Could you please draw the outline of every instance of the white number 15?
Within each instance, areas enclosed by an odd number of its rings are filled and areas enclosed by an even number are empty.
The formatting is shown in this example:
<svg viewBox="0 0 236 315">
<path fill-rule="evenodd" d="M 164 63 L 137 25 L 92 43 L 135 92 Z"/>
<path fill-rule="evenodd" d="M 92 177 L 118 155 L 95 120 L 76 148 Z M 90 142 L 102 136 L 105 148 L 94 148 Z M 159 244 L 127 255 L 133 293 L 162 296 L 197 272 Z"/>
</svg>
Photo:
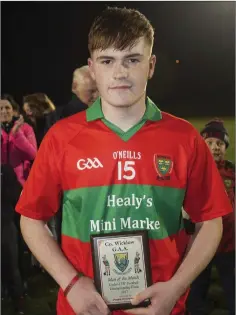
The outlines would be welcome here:
<svg viewBox="0 0 236 315">
<path fill-rule="evenodd" d="M 118 180 L 126 179 L 129 180 L 135 179 L 134 178 L 136 174 L 134 167 L 131 166 L 136 164 L 135 163 L 134 161 L 124 161 L 126 162 L 119 161 L 118 164 Z"/>
</svg>

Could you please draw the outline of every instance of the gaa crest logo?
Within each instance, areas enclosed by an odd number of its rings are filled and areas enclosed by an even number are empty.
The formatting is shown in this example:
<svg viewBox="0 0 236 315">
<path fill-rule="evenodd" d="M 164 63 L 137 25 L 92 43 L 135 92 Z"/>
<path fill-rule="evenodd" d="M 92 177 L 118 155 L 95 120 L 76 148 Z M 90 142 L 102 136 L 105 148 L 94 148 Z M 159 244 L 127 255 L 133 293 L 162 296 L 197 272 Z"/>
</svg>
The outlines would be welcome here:
<svg viewBox="0 0 236 315">
<path fill-rule="evenodd" d="M 173 169 L 173 163 L 172 159 L 168 156 L 162 156 L 155 154 L 154 157 L 154 165 L 158 175 L 157 179 L 160 180 L 168 180 L 170 179 L 170 175 Z"/>
<path fill-rule="evenodd" d="M 118 253 L 114 254 L 114 262 L 117 268 L 123 273 L 125 271 L 129 264 L 128 256 L 128 252 L 124 253 Z"/>
</svg>

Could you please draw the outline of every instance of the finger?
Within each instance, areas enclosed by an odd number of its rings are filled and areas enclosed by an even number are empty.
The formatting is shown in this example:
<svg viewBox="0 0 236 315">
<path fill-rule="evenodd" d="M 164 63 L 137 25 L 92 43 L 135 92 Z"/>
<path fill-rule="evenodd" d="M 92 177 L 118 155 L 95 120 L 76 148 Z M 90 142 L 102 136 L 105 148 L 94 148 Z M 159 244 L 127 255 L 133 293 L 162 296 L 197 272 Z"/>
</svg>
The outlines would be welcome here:
<svg viewBox="0 0 236 315">
<path fill-rule="evenodd" d="M 96 307 L 90 307 L 92 308 L 88 308 L 90 309 L 82 313 L 78 313 L 78 315 L 101 315 L 101 314 Z"/>
<path fill-rule="evenodd" d="M 104 314 L 100 312 L 96 306 L 94 306 L 90 308 L 88 314 L 89 315 L 104 315 Z"/>
<path fill-rule="evenodd" d="M 109 314 L 109 309 L 108 307 L 100 295 L 99 295 L 96 302 L 96 306 L 99 311 L 103 314 L 105 315 Z"/>
<path fill-rule="evenodd" d="M 133 309 L 125 310 L 126 313 L 130 313 L 134 315 L 148 315 L 149 313 L 149 308 L 135 308 Z"/>
<path fill-rule="evenodd" d="M 149 287 L 135 296 L 134 297 L 131 301 L 131 302 L 133 305 L 137 305 L 143 301 L 147 299 L 150 299 L 154 294 L 154 290 L 153 286 L 151 286 Z"/>
<path fill-rule="evenodd" d="M 89 313 L 91 315 L 107 315 L 110 313 L 107 311 L 102 311 L 102 312 L 98 309 L 99 308 L 95 306 L 95 307 L 90 308 Z"/>
</svg>

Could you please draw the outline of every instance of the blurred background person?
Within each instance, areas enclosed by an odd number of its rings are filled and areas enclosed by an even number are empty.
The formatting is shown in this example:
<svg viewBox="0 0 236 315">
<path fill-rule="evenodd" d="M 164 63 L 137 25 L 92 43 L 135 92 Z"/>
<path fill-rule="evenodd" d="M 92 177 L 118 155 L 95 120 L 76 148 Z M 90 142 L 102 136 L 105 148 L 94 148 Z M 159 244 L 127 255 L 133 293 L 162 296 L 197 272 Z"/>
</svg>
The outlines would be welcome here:
<svg viewBox="0 0 236 315">
<path fill-rule="evenodd" d="M 207 314 L 206 305 L 207 294 L 211 281 L 211 274 L 212 266 L 215 265 L 218 271 L 223 289 L 225 294 L 227 305 L 231 315 L 235 315 L 235 213 L 233 212 L 223 217 L 223 235 L 217 251 L 211 262 L 192 284 L 187 304 L 191 315 L 203 315 Z M 229 135 L 222 121 L 218 119 L 214 119 L 206 124 L 201 133 L 212 154 L 224 183 L 227 194 L 232 205 L 233 211 L 235 208 L 235 164 L 225 159 L 226 151 L 229 146 Z"/>
<path fill-rule="evenodd" d="M 1 136 L 1 164 L 8 164 L 12 166 L 16 174 L 18 180 L 23 187 L 24 183 L 28 176 L 32 162 L 35 158 L 37 150 L 37 145 L 35 135 L 32 127 L 25 123 L 22 114 L 19 118 L 14 116 L 13 108 L 11 104 L 8 100 L 2 99 L 0 101 Z"/>
<path fill-rule="evenodd" d="M 95 101 L 99 94 L 97 88 L 96 83 L 91 76 L 90 71 L 88 66 L 83 66 L 79 68 L 78 68 L 73 72 L 72 87 L 72 93 L 74 94 L 71 101 L 66 105 L 63 107 L 62 112 L 61 118 L 64 118 L 70 116 L 79 112 L 85 110 Z"/>
<path fill-rule="evenodd" d="M 20 107 L 16 101 L 15 100 L 13 96 L 9 94 L 3 94 L 2 97 L 2 99 L 8 100 L 10 103 L 13 109 L 13 116 L 15 117 L 19 117 L 20 115 Z"/>
<path fill-rule="evenodd" d="M 23 97 L 23 109 L 27 117 L 31 120 L 36 136 L 38 147 L 39 147 L 45 135 L 49 129 L 58 119 L 57 112 L 55 106 L 46 94 L 42 93 L 35 93 Z M 60 219 L 59 214 L 57 217 L 53 217 L 48 223 L 48 225 L 55 239 L 58 240 L 58 235 L 60 227 L 60 223 L 57 222 L 61 220 Z M 33 257 L 32 262 L 34 266 L 38 266 L 36 261 Z"/>
<path fill-rule="evenodd" d="M 1 252 L 2 256 L 1 260 L 1 264 L 2 298 L 11 297 L 15 311 L 23 315 L 23 283 L 20 271 L 19 260 L 19 245 L 18 247 L 19 232 L 15 224 L 15 212 L 14 210 L 21 191 L 21 186 L 12 167 L 6 163 L 1 166 Z"/>
<path fill-rule="evenodd" d="M 10 167 L 15 173 L 17 181 L 21 188 L 22 188 L 29 174 L 33 161 L 35 158 L 37 150 L 37 145 L 35 135 L 32 127 L 24 122 L 22 115 L 18 116 L 14 116 L 14 108 L 8 99 L 0 99 L 0 110 L 1 132 L 1 164 L 4 170 L 6 164 L 9 170 Z M 14 256 L 17 254 L 19 259 L 20 271 L 26 288 L 26 282 L 29 272 L 30 264 L 27 265 L 26 260 L 26 256 L 30 257 L 28 249 L 20 233 L 17 234 L 18 238 L 19 254 L 17 249 L 10 253 Z M 20 216 L 15 212 L 14 218 L 14 222 L 19 232 L 20 230 Z M 5 200 L 4 207 L 6 212 L 10 210 L 13 206 L 11 200 Z M 8 227 L 13 232 L 12 237 L 14 240 L 14 233 L 12 225 L 11 223 Z M 15 107 L 15 114 L 19 114 L 18 109 L 19 108 Z M 12 183 L 12 189 L 14 189 L 14 183 Z M 3 197 L 7 199 L 7 195 Z M 4 248 L 6 243 L 4 240 Z M 3 236 L 5 237 L 5 231 Z"/>
<path fill-rule="evenodd" d="M 73 96 L 71 101 L 66 105 L 61 108 L 57 108 L 57 120 L 65 118 L 87 109 L 96 99 L 99 95 L 96 84 L 95 80 L 91 76 L 91 74 L 88 66 L 86 65 L 76 69 L 73 73 L 72 86 L 72 90 Z M 62 210 L 61 206 L 56 215 L 56 233 L 58 242 L 60 243 L 61 237 Z"/>
<path fill-rule="evenodd" d="M 36 136 L 37 142 L 38 148 L 41 143 L 43 138 L 50 127 L 55 123 L 57 119 L 56 115 L 55 106 L 46 94 L 42 93 L 35 93 L 28 95 L 24 96 L 23 101 L 23 109 L 27 117 L 31 122 Z"/>
</svg>

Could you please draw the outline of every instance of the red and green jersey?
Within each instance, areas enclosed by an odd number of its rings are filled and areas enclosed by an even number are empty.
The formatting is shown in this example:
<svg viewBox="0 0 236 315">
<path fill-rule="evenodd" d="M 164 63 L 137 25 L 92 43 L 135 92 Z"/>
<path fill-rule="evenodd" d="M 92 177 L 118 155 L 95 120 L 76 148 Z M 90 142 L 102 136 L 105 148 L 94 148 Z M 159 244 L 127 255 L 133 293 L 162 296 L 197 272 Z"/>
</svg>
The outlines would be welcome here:
<svg viewBox="0 0 236 315">
<path fill-rule="evenodd" d="M 63 198 L 62 247 L 63 252 L 76 269 L 89 277 L 93 278 L 90 238 L 90 234 L 120 232 L 118 231 L 149 230 L 150 254 L 153 282 L 169 280 L 177 270 L 183 258 L 189 238 L 183 229 L 182 206 L 187 211 L 193 222 L 200 222 L 222 216 L 232 211 L 220 176 L 209 150 L 200 135 L 188 122 L 161 111 L 147 98 L 146 111 L 140 122 L 125 133 L 105 119 L 101 107 L 100 98 L 92 106 L 85 111 L 60 121 L 50 129 L 42 143 L 17 207 L 17 211 L 23 215 L 34 219 L 48 220 L 58 211 L 61 193 Z M 57 307 L 58 315 L 70 315 L 74 313 L 60 290 Z M 186 294 L 179 300 L 171 314 L 184 314 Z M 113 314 L 124 314 L 120 311 Z"/>
</svg>

